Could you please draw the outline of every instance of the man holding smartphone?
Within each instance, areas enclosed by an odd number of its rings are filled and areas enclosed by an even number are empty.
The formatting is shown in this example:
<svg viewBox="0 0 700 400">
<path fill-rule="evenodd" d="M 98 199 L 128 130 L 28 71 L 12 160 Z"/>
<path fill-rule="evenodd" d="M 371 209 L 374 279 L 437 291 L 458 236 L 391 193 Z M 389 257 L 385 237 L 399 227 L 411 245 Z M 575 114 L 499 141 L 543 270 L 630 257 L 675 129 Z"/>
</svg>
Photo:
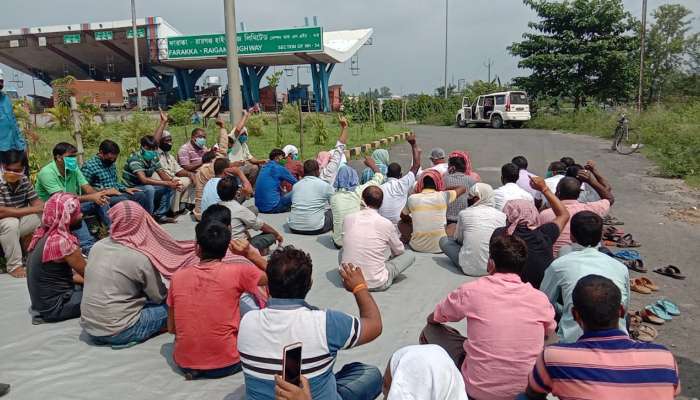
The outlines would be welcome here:
<svg viewBox="0 0 700 400">
<path fill-rule="evenodd" d="M 360 318 L 334 310 L 319 310 L 304 301 L 312 285 L 312 261 L 308 254 L 291 246 L 286 246 L 275 251 L 269 259 L 267 268 L 268 286 L 271 297 L 266 308 L 250 311 L 242 318 L 238 338 L 238 347 L 244 372 L 247 398 L 251 400 L 271 400 L 288 392 L 283 385 L 275 385 L 282 375 L 284 352 L 286 346 L 297 343 L 302 343 L 301 382 L 303 389 L 306 378 L 313 399 L 374 399 L 381 393 L 382 376 L 378 368 L 355 362 L 346 365 L 335 375 L 333 369 L 338 351 L 352 348 L 372 341 L 381 334 L 382 325 L 380 312 L 368 289 L 360 268 L 347 264 L 342 266 L 340 271 L 346 290 L 353 293 L 359 309 Z"/>
</svg>

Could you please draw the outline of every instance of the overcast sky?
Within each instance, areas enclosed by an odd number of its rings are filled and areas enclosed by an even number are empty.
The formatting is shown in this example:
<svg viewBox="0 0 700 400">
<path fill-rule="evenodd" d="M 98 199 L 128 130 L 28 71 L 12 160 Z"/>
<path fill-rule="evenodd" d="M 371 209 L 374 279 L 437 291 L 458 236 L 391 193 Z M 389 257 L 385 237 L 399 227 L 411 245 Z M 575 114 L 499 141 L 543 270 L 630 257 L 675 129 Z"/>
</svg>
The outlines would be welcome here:
<svg viewBox="0 0 700 400">
<path fill-rule="evenodd" d="M 327 30 L 374 28 L 373 46 L 363 46 L 359 53 L 360 75 L 351 75 L 349 62 L 336 67 L 331 77 L 331 84 L 340 83 L 346 92 L 355 92 L 388 85 L 395 94 L 422 92 L 430 93 L 444 81 L 445 0 L 355 0 L 351 1 L 321 0 L 239 0 L 237 4 L 238 22 L 244 22 L 246 30 L 261 30 L 304 25 L 304 16 L 318 16 L 319 24 Z M 451 0 L 449 4 L 449 40 L 448 81 L 487 79 L 486 61 L 492 59 L 492 77 L 498 75 L 504 82 L 525 72 L 517 68 L 518 60 L 507 53 L 506 47 L 518 40 L 527 29 L 527 23 L 535 18 L 534 13 L 519 0 Z M 1 0 L 0 27 L 9 28 L 130 19 L 130 0 L 60 0 L 61 6 L 57 0 Z M 161 16 L 185 35 L 224 31 L 223 0 L 137 0 L 137 16 Z M 661 4 L 680 3 L 691 9 L 697 18 L 693 22 L 694 30 L 700 30 L 700 0 L 648 0 L 649 13 Z M 623 0 L 627 8 L 635 17 L 641 14 L 641 0 Z M 285 87 L 297 80 L 295 76 L 281 81 Z M 302 73 L 301 82 L 310 83 L 310 74 Z M 206 75 L 225 75 L 224 71 L 209 71 Z M 125 86 L 132 86 L 133 82 L 126 81 Z"/>
</svg>

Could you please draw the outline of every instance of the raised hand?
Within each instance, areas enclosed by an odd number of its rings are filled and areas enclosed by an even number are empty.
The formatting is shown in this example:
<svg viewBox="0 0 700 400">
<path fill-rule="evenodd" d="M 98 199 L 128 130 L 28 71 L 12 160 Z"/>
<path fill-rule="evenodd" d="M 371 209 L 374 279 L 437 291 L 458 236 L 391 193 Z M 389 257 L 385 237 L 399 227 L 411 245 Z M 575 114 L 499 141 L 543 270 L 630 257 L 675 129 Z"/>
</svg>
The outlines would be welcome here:
<svg viewBox="0 0 700 400">
<path fill-rule="evenodd" d="M 530 176 L 530 186 L 534 189 L 540 192 L 545 192 L 548 188 L 548 187 L 545 181 L 542 177 L 536 176 Z"/>
<path fill-rule="evenodd" d="M 359 285 L 366 284 L 366 282 L 361 269 L 355 266 L 351 263 L 345 263 L 341 265 L 339 272 L 343 281 L 343 284 L 346 290 L 350 292 Z"/>
</svg>

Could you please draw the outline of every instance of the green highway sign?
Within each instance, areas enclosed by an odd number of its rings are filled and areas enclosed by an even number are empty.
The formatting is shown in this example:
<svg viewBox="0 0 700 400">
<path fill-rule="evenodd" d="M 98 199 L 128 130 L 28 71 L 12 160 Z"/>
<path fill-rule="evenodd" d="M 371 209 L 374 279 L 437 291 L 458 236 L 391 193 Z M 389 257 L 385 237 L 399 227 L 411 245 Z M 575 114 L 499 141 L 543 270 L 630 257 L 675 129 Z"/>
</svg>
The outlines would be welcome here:
<svg viewBox="0 0 700 400">
<path fill-rule="evenodd" d="M 304 52 L 318 52 L 323 51 L 323 32 L 321 27 L 307 27 L 300 28 L 252 32 L 237 32 L 237 46 L 239 55 L 259 55 Z M 227 53 L 225 34 L 211 34 L 209 35 L 181 36 L 168 38 L 168 59 L 174 60 L 179 59 L 216 57 L 225 57 Z"/>
<path fill-rule="evenodd" d="M 111 31 L 95 31 L 94 34 L 95 40 L 100 41 L 109 40 L 113 40 L 113 32 Z"/>
<path fill-rule="evenodd" d="M 77 44 L 81 42 L 81 36 L 78 32 L 78 34 L 67 34 L 63 36 L 63 40 L 64 44 Z"/>
<path fill-rule="evenodd" d="M 138 38 L 145 38 L 146 35 L 145 28 L 137 28 Z M 131 27 L 127 32 L 127 38 L 129 39 L 133 39 L 133 30 Z"/>
</svg>

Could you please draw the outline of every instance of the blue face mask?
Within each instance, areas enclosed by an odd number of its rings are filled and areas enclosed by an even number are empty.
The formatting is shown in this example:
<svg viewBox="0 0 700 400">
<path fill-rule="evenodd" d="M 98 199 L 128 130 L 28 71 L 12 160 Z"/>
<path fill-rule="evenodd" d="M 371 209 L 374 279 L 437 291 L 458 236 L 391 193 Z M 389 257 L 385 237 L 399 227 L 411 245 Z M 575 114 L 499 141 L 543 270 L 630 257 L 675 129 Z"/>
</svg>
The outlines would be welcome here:
<svg viewBox="0 0 700 400">
<path fill-rule="evenodd" d="M 299 155 L 298 154 L 294 154 L 292 158 L 293 160 L 297 160 L 299 159 Z"/>
<path fill-rule="evenodd" d="M 241 135 L 240 137 L 239 135 L 238 141 L 242 144 L 246 143 L 248 139 L 248 136 L 246 135 Z"/>
<path fill-rule="evenodd" d="M 142 153 L 144 160 L 149 161 L 150 161 L 154 160 L 157 156 L 157 152 L 153 150 L 148 150 L 144 149 L 143 148 Z"/>
<path fill-rule="evenodd" d="M 547 170 L 546 175 L 545 173 L 545 178 L 548 178 L 553 176 L 553 174 L 551 170 Z"/>
<path fill-rule="evenodd" d="M 66 172 L 67 171 L 68 171 L 72 172 L 77 170 L 78 168 L 77 157 L 73 156 L 68 156 L 70 157 L 64 157 L 63 159 Z"/>
<path fill-rule="evenodd" d="M 200 148 L 203 148 L 206 144 L 206 138 L 205 138 L 200 137 L 195 139 L 195 145 Z"/>
</svg>

